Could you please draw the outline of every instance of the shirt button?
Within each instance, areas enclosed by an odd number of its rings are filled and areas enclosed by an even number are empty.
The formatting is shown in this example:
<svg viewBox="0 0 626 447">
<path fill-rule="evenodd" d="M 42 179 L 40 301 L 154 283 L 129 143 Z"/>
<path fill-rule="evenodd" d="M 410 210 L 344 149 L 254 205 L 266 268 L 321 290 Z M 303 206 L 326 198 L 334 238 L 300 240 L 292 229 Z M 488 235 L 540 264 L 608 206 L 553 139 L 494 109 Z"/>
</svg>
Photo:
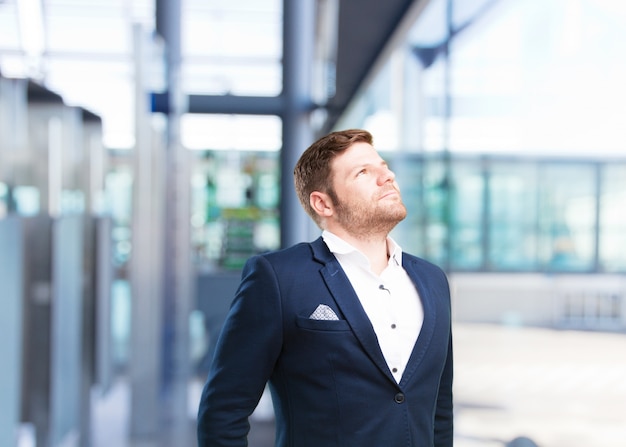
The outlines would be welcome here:
<svg viewBox="0 0 626 447">
<path fill-rule="evenodd" d="M 396 328 L 396 324 L 391 324 L 391 328 L 394 329 Z"/>
<path fill-rule="evenodd" d="M 392 368 L 392 372 L 395 373 L 399 370 L 396 368 Z"/>
<path fill-rule="evenodd" d="M 403 393 L 397 393 L 394 397 L 394 401 L 399 404 L 403 403 L 405 399 L 405 397 Z"/>
</svg>

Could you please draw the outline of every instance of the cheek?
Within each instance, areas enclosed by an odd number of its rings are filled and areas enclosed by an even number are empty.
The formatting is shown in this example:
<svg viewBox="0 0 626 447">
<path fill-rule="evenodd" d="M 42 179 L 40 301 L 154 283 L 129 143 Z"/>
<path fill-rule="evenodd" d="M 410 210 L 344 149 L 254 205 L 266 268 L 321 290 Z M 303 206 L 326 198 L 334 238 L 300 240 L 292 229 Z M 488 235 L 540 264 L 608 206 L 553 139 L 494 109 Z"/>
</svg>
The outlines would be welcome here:
<svg viewBox="0 0 626 447">
<path fill-rule="evenodd" d="M 374 184 L 369 183 L 365 181 L 361 181 L 348 184 L 343 183 L 335 186 L 336 187 L 335 192 L 339 201 L 356 204 L 364 203 L 370 203 L 375 200 L 380 189 Z"/>
<path fill-rule="evenodd" d="M 338 199 L 343 201 L 348 200 L 354 196 L 359 194 L 359 188 L 354 185 L 340 184 L 341 185 L 336 185 L 335 189 L 335 193 Z"/>
</svg>

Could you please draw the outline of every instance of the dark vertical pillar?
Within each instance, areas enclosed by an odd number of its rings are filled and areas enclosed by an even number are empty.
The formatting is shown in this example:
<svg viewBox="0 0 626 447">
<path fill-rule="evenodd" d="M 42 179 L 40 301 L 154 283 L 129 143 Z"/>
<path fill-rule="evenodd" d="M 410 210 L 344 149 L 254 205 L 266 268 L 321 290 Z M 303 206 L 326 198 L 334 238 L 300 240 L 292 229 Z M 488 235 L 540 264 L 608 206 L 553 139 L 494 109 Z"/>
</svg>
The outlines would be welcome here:
<svg viewBox="0 0 626 447">
<path fill-rule="evenodd" d="M 187 417 L 187 388 L 190 370 L 188 331 L 189 316 L 191 309 L 191 287 L 193 275 L 190 257 L 190 232 L 189 228 L 190 204 L 190 158 L 180 142 L 180 117 L 187 110 L 186 99 L 182 92 L 180 79 L 182 60 L 181 32 L 182 10 L 180 0 L 156 0 L 156 24 L 157 32 L 165 42 L 166 81 L 169 103 L 167 122 L 167 132 L 164 176 L 165 182 L 164 223 L 164 253 L 163 264 L 164 292 L 162 377 L 165 417 L 170 423 L 168 434 L 171 438 L 172 445 L 190 445 L 188 438 L 189 432 Z"/>
<path fill-rule="evenodd" d="M 161 327 L 162 303 L 160 260 L 162 256 L 161 235 L 161 218 L 159 206 L 160 194 L 160 179 L 154 167 L 159 165 L 159 154 L 155 154 L 150 125 L 147 95 L 145 56 L 150 50 L 151 42 L 146 37 L 144 29 L 138 24 L 133 27 L 135 66 L 135 144 L 133 156 L 133 204 L 132 227 L 132 253 L 129 268 L 132 296 L 131 325 L 129 371 L 131 396 L 129 433 L 132 438 L 149 438 L 157 436 L 161 427 L 160 400 Z"/>
<path fill-rule="evenodd" d="M 446 7 L 446 22 L 447 34 L 444 49 L 444 107 L 443 120 L 444 136 L 443 134 L 444 144 L 443 151 L 445 175 L 444 186 L 446 188 L 445 209 L 446 228 L 445 247 L 445 260 L 441 267 L 447 272 L 451 271 L 452 265 L 453 240 L 455 228 L 455 223 L 452 218 L 455 198 L 456 198 L 454 182 L 452 175 L 452 166 L 450 146 L 450 131 L 452 111 L 451 72 L 450 46 L 453 33 L 453 0 L 447 0 Z"/>
<path fill-rule="evenodd" d="M 280 205 L 281 225 L 281 246 L 285 247 L 311 238 L 312 223 L 300 205 L 294 190 L 293 179 L 293 168 L 300 155 L 312 142 L 313 136 L 310 123 L 310 114 L 312 109 L 311 80 L 315 33 L 315 0 L 283 0 L 283 94 L 284 104 L 282 118 L 283 127 L 282 131 L 283 143 L 281 154 L 281 201 Z"/>
<path fill-rule="evenodd" d="M 21 390 L 24 373 L 22 369 L 22 355 L 24 347 L 23 338 L 23 317 L 25 304 L 24 295 L 24 262 L 25 252 L 23 248 L 23 229 L 20 221 L 15 215 L 0 219 L 0 283 L 2 287 L 3 302 L 0 314 L 0 325 L 3 329 L 3 335 L 0 339 L 0 357 L 4 365 L 0 370 L 0 431 L 0 445 L 12 446 L 15 442 L 15 434 L 21 421 L 20 408 L 23 396 Z"/>
</svg>

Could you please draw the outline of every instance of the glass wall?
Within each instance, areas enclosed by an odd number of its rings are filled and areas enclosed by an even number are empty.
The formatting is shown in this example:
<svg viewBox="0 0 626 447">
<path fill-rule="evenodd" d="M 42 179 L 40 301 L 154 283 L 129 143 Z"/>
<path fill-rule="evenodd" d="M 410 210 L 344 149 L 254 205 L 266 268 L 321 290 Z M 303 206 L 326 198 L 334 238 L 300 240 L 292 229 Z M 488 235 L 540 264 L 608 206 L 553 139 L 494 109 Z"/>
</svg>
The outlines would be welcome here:
<svg viewBox="0 0 626 447">
<path fill-rule="evenodd" d="M 626 134 L 620 130 L 626 118 L 626 90 L 620 86 L 626 74 L 626 58 L 618 56 L 626 53 L 626 7 L 622 2 L 602 1 L 529 0 L 525 2 L 476 0 L 432 0 L 388 60 L 352 105 L 337 127 L 362 126 L 374 132 L 379 147 L 410 152 L 437 151 L 555 156 L 621 156 L 626 145 Z"/>
<path fill-rule="evenodd" d="M 593 271 L 595 266 L 595 249 L 594 236 L 596 232 L 596 206 L 598 199 L 595 189 L 595 166 L 589 163 L 581 165 L 575 164 L 552 163 L 541 166 L 538 186 L 540 193 L 538 199 L 538 256 L 540 265 L 548 270 L 565 271 Z"/>
<path fill-rule="evenodd" d="M 397 230 L 397 237 L 405 247 L 453 271 L 538 272 L 625 272 L 626 255 L 616 248 L 624 245 L 626 218 L 621 205 L 624 199 L 624 174 L 626 135 L 622 130 L 626 117 L 626 93 L 620 80 L 626 73 L 626 41 L 626 8 L 618 2 L 477 0 L 455 1 L 436 0 L 429 2 L 418 19 L 340 121 L 336 128 L 363 127 L 373 132 L 376 146 L 397 170 L 409 208 L 409 217 Z"/>
<path fill-rule="evenodd" d="M 184 114 L 181 122 L 183 146 L 189 149 L 192 155 L 191 198 L 191 208 L 192 248 L 196 265 L 201 272 L 240 269 L 247 258 L 253 254 L 280 247 L 279 192 L 280 175 L 279 156 L 282 143 L 282 123 L 280 117 L 268 115 L 206 114 Z"/>
<path fill-rule="evenodd" d="M 490 164 L 489 179 L 489 197 L 487 220 L 490 226 L 487 242 L 487 269 L 530 271 L 538 268 L 538 260 L 537 223 L 539 190 L 537 186 L 538 178 L 538 165 L 529 161 L 495 160 Z"/>
<path fill-rule="evenodd" d="M 617 352 L 625 348 L 626 248 L 626 90 L 621 79 L 626 79 L 626 5 L 614 0 L 431 0 L 408 32 L 395 41 L 399 43 L 352 104 L 336 128 L 364 127 L 373 133 L 375 144 L 396 172 L 409 215 L 392 233 L 403 248 L 443 266 L 451 279 L 455 360 L 455 446 L 541 445 L 547 447 L 622 446 L 624 437 L 624 398 L 613 372 L 626 370 Z"/>
<path fill-rule="evenodd" d="M 626 272 L 626 258 L 623 253 L 626 245 L 626 164 L 606 164 L 601 169 L 601 194 L 599 198 L 600 219 L 599 226 L 599 262 L 602 270 L 609 272 Z"/>
<path fill-rule="evenodd" d="M 452 271 L 531 272 L 625 272 L 626 254 L 619 250 L 626 231 L 626 213 L 622 210 L 626 191 L 624 172 L 626 162 L 613 163 L 600 160 L 552 160 L 491 155 L 477 156 L 434 154 L 402 154 L 383 151 L 383 156 L 391 160 L 391 167 L 395 170 L 409 211 L 407 219 L 398 226 L 394 235 L 407 250 L 415 252 Z"/>
<path fill-rule="evenodd" d="M 195 262 L 201 271 L 208 271 L 240 269 L 250 255 L 280 247 L 279 201 L 279 167 L 278 152 L 222 151 L 198 151 L 192 179 L 192 242 Z"/>
</svg>

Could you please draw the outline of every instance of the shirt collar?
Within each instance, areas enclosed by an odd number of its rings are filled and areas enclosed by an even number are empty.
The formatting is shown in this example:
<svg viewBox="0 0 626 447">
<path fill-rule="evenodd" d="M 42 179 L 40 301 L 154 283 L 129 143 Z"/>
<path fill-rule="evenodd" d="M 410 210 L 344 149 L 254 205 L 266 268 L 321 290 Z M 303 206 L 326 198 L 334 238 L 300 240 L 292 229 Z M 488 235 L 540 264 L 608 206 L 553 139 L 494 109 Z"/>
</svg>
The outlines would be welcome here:
<svg viewBox="0 0 626 447">
<path fill-rule="evenodd" d="M 322 238 L 327 245 L 330 251 L 334 254 L 359 257 L 365 260 L 369 266 L 369 262 L 363 253 L 347 242 L 336 235 L 325 229 L 322 233 Z M 387 238 L 387 245 L 389 252 L 389 265 L 399 266 L 402 262 L 402 250 L 395 240 L 389 236 Z"/>
</svg>

